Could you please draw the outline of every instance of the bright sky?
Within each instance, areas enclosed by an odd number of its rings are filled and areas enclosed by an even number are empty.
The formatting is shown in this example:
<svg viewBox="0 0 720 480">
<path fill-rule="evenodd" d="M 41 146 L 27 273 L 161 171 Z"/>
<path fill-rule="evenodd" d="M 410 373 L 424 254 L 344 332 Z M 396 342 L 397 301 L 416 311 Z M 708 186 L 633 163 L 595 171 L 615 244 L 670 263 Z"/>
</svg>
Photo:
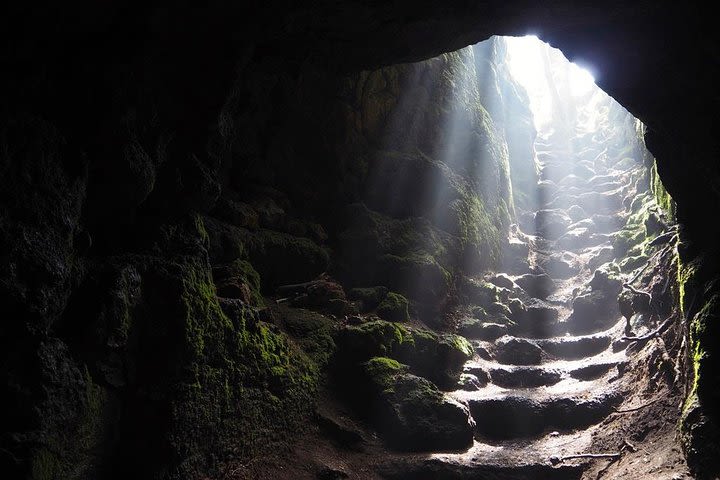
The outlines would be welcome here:
<svg viewBox="0 0 720 480">
<path fill-rule="evenodd" d="M 512 74 L 526 89 L 530 97 L 531 108 L 535 117 L 535 123 L 538 128 L 549 120 L 550 112 L 550 103 L 547 90 L 546 77 L 543 67 L 543 49 L 550 47 L 535 36 L 530 35 L 522 37 L 505 37 L 508 47 L 509 68 Z M 585 94 L 595 85 L 593 76 L 589 71 L 570 62 L 569 76 L 571 95 L 578 96 Z"/>
</svg>

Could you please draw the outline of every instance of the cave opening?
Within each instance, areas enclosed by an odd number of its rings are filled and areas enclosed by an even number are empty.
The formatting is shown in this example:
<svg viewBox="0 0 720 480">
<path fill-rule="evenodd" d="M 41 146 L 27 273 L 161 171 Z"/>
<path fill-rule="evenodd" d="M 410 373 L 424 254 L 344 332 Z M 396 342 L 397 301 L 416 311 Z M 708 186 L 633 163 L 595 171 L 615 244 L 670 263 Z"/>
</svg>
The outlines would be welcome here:
<svg viewBox="0 0 720 480">
<path fill-rule="evenodd" d="M 404 2 L 295 5 L 263 19 L 238 14 L 241 3 L 215 2 L 207 10 L 117 9 L 64 10 L 58 18 L 36 8 L 24 33 L 3 50 L 9 54 L 0 124 L 0 306 L 0 387 L 12 406 L 0 412 L 0 471 L 10 478 L 50 479 L 141 478 L 165 479 L 532 478 L 685 478 L 695 471 L 717 472 L 712 418 L 717 307 L 717 257 L 698 257 L 716 238 L 701 211 L 718 204 L 712 115 L 686 86 L 711 82 L 691 35 L 673 35 L 666 14 L 617 2 L 606 19 L 604 5 L 557 18 L 512 4 L 488 13 L 486 2 L 463 2 L 470 16 L 430 1 L 408 18 Z M 541 37 L 597 62 L 579 67 L 536 37 L 489 37 L 490 32 L 522 33 L 541 17 Z M 42 29 L 59 34 L 49 43 L 34 34 Z M 628 110 L 594 85 L 594 78 L 625 105 Z M 256 24 L 239 34 L 238 17 Z M 93 25 L 96 42 L 77 30 Z M 494 15 L 508 8 L 508 24 Z"/>
</svg>

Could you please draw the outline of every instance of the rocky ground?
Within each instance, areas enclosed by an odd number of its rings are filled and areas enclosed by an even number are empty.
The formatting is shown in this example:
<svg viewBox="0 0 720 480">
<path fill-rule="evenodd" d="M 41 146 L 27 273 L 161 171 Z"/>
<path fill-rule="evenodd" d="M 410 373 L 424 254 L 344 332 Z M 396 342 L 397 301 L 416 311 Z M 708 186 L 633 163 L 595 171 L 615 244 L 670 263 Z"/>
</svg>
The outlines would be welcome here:
<svg viewBox="0 0 720 480">
<path fill-rule="evenodd" d="M 391 413 L 351 408 L 328 390 L 319 405 L 316 425 L 311 425 L 289 455 L 276 454 L 245 465 L 228 464 L 223 478 L 505 478 L 509 479 L 552 478 L 691 478 L 675 437 L 683 395 L 684 354 L 683 327 L 676 297 L 675 232 L 669 213 L 659 209 L 649 189 L 648 166 L 627 156 L 621 129 L 606 118 L 593 131 L 578 131 L 570 141 L 548 132 L 540 133 L 536 145 L 540 169 L 538 211 L 517 213 L 519 219 L 505 256 L 505 271 L 466 280 L 456 314 L 458 332 L 470 341 L 473 350 L 461 367 L 448 370 L 448 378 L 432 378 L 443 389 L 443 400 L 430 406 L 402 398 L 398 393 L 411 376 L 415 381 L 409 393 L 418 392 L 416 377 L 394 363 L 388 377 L 371 365 L 393 360 L 376 358 L 364 363 L 366 369 L 351 381 L 367 376 L 383 384 L 365 399 L 372 403 L 378 398 L 390 406 Z M 406 357 L 414 374 L 429 376 L 414 359 Z M 349 329 L 370 325 L 361 315 Z M 420 333 L 422 327 L 408 323 L 403 328 Z M 390 453 L 388 445 L 394 450 L 414 451 L 418 453 Z M 442 361 L 433 365 L 442 371 Z"/>
</svg>

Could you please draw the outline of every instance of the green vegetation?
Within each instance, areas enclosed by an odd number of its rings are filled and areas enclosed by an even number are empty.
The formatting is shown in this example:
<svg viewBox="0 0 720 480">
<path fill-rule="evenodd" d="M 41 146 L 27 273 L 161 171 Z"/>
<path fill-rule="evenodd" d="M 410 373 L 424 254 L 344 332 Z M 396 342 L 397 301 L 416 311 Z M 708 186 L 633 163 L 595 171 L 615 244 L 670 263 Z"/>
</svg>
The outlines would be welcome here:
<svg viewBox="0 0 720 480">
<path fill-rule="evenodd" d="M 388 293 L 388 288 L 381 286 L 375 286 L 377 287 L 359 288 L 351 289 L 348 296 L 352 300 L 356 300 L 361 302 L 361 311 L 366 312 L 373 310 L 378 307 Z"/>
<path fill-rule="evenodd" d="M 391 392 L 394 385 L 395 379 L 399 374 L 407 371 L 408 367 L 391 358 L 383 357 L 374 357 L 364 363 L 363 367 L 365 373 L 373 386 L 381 391 L 387 392 Z"/>
<path fill-rule="evenodd" d="M 377 314 L 383 319 L 396 322 L 409 321 L 408 300 L 403 296 L 394 292 L 389 292 L 377 308 Z"/>
<path fill-rule="evenodd" d="M 660 178 L 657 168 L 657 161 L 654 161 L 651 170 L 651 188 L 656 202 L 669 217 L 671 221 L 675 221 L 676 217 L 676 207 L 675 203 L 665 188 Z"/>
</svg>

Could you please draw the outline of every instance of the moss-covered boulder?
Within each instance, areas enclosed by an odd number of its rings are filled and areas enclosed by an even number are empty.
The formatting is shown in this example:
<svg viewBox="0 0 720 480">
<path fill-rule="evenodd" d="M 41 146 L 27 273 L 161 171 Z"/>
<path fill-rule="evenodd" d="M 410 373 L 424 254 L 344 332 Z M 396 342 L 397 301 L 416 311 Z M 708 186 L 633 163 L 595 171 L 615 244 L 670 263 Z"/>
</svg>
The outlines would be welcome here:
<svg viewBox="0 0 720 480">
<path fill-rule="evenodd" d="M 263 289 L 271 289 L 279 285 L 310 281 L 328 269 L 329 261 L 329 252 L 309 239 L 273 230 L 261 229 L 252 231 L 245 228 L 237 227 L 209 217 L 204 217 L 210 243 L 209 248 L 210 258 L 213 264 L 220 264 L 242 259 L 247 260 L 260 275 Z"/>
<path fill-rule="evenodd" d="M 417 329 L 411 328 L 409 340 L 398 345 L 394 357 L 411 367 L 413 373 L 428 378 L 442 388 L 450 389 L 457 383 L 464 364 L 473 357 L 473 351 L 472 346 L 465 338 L 458 335 L 447 333 L 439 333 L 428 330 Z"/>
<path fill-rule="evenodd" d="M 314 361 L 319 367 L 324 367 L 335 352 L 336 346 L 333 338 L 337 324 L 334 320 L 323 314 L 300 308 L 289 308 L 281 305 L 271 307 L 271 314 L 282 326 L 284 331 L 290 335 Z"/>
<path fill-rule="evenodd" d="M 260 290 L 261 283 L 259 274 L 255 270 L 251 264 L 247 261 L 238 259 L 228 264 L 213 267 L 212 272 L 218 295 L 220 297 L 241 299 L 248 304 L 258 306 L 263 304 L 263 299 Z"/>
<path fill-rule="evenodd" d="M 389 321 L 397 322 L 401 322 L 409 320 L 408 301 L 404 296 L 394 292 L 389 292 L 377 308 L 377 314 L 382 318 Z"/>
<path fill-rule="evenodd" d="M 400 345 L 412 341 L 412 337 L 408 329 L 400 324 L 380 320 L 376 320 L 357 325 L 347 326 L 337 331 L 336 342 L 337 346 L 336 367 L 343 368 L 347 366 L 352 366 L 376 356 L 392 356 Z"/>
<path fill-rule="evenodd" d="M 438 390 L 433 383 L 423 378 L 408 373 L 407 367 L 389 358 L 375 357 L 364 364 L 363 372 L 370 399 L 369 415 L 374 421 L 387 443 L 394 449 L 406 451 L 441 451 L 465 449 L 473 443 L 474 423 L 467 406 L 449 397 Z"/>
<path fill-rule="evenodd" d="M 374 287 L 356 288 L 349 290 L 348 299 L 360 302 L 360 310 L 363 312 L 368 312 L 377 308 L 388 293 L 388 289 L 383 286 L 378 286 Z"/>
<path fill-rule="evenodd" d="M 336 337 L 337 351 L 335 358 L 335 366 L 342 376 L 359 364 L 373 357 L 378 356 L 393 358 L 409 366 L 413 373 L 428 378 L 442 388 L 451 388 L 456 384 L 465 362 L 473 357 L 473 348 L 465 338 L 454 334 L 433 332 L 429 330 L 419 329 L 388 321 L 377 320 L 354 326 L 345 326 L 339 330 Z"/>
</svg>

